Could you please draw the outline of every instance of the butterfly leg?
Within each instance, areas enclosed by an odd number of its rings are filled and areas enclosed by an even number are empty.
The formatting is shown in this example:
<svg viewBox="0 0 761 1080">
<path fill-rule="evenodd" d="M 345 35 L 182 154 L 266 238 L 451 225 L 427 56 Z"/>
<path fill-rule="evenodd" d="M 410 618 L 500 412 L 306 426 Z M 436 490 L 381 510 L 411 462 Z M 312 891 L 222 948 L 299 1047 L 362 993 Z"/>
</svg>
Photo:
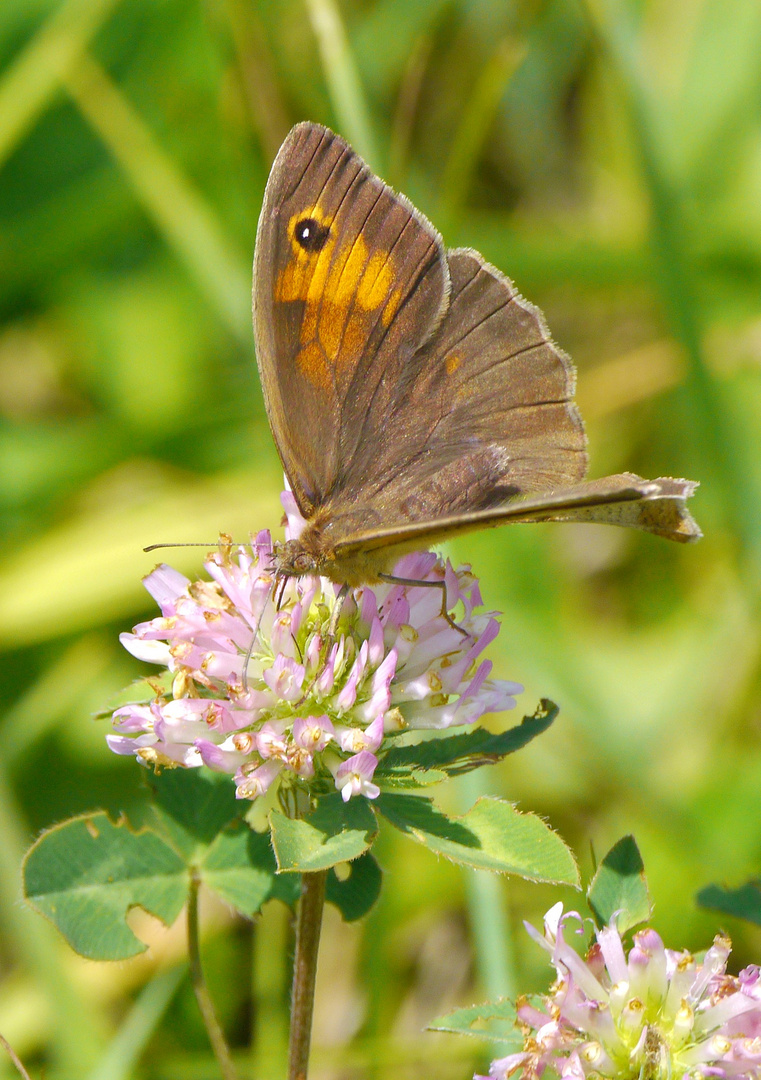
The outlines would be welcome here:
<svg viewBox="0 0 761 1080">
<path fill-rule="evenodd" d="M 244 657 L 242 669 L 242 679 L 241 679 L 243 691 L 247 694 L 249 689 L 248 680 L 248 666 L 252 656 L 258 637 L 266 605 L 266 602 L 262 607 L 257 620 L 250 643 Z"/>
<path fill-rule="evenodd" d="M 329 625 L 329 641 L 333 641 L 335 638 L 341 613 L 347 596 L 349 592 L 349 585 L 344 583 L 336 597 Z"/>
<path fill-rule="evenodd" d="M 440 589 L 442 596 L 441 614 L 450 626 L 464 636 L 469 636 L 468 632 L 456 623 L 449 613 L 447 605 L 447 590 L 445 580 L 427 580 L 411 579 L 385 573 L 379 573 L 378 577 L 389 583 L 417 587 L 431 587 Z"/>
<path fill-rule="evenodd" d="M 252 638 L 244 657 L 242 676 L 242 686 L 245 693 L 249 690 L 247 675 L 248 668 L 257 640 L 268 601 L 265 601 L 257 619 Z M 276 577 L 271 593 L 270 600 L 275 603 L 277 612 L 281 606 L 285 589 L 289 580 L 287 575 L 282 575 L 280 578 Z"/>
</svg>

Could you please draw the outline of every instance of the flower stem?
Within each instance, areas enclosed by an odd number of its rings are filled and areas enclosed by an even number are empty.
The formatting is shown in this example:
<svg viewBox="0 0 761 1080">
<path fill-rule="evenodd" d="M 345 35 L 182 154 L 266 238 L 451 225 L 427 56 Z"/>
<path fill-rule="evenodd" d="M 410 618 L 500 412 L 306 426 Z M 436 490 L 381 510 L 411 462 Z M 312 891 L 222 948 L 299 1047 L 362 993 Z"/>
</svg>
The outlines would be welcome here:
<svg viewBox="0 0 761 1080">
<path fill-rule="evenodd" d="M 199 943 L 199 912 L 198 897 L 200 878 L 195 870 L 191 874 L 187 912 L 188 946 L 191 981 L 196 998 L 209 1039 L 222 1076 L 224 1080 L 238 1080 L 229 1049 L 215 1013 L 202 970 Z"/>
<path fill-rule="evenodd" d="M 298 910 L 291 1004 L 291 1021 L 289 1047 L 288 1080 L 306 1080 L 309 1056 L 317 963 L 327 875 L 325 870 L 302 874 L 301 896 Z"/>
</svg>

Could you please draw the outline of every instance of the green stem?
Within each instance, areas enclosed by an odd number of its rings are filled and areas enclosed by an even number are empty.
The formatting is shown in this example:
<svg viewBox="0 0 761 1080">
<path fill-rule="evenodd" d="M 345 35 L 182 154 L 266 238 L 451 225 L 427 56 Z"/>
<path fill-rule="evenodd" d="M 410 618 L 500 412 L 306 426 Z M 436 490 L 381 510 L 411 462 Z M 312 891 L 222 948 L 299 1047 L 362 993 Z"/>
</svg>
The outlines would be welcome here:
<svg viewBox="0 0 761 1080">
<path fill-rule="evenodd" d="M 468 870 L 466 874 L 466 894 L 478 972 L 488 999 L 493 1001 L 505 997 L 515 997 L 517 991 L 511 929 L 499 875 L 485 870 Z M 458 783 L 462 808 L 465 812 L 481 797 L 489 793 L 489 786 L 482 769 L 465 774 Z"/>
<path fill-rule="evenodd" d="M 297 919 L 295 952 L 292 989 L 288 1074 L 288 1080 L 306 1080 L 309 1055 L 318 954 L 327 875 L 327 870 L 302 874 L 302 887 Z"/>
<path fill-rule="evenodd" d="M 467 195 L 474 171 L 487 139 L 508 84 L 524 58 L 526 51 L 525 45 L 509 37 L 500 42 L 491 57 L 484 64 L 469 98 L 465 103 L 444 170 L 438 224 L 444 235 L 454 224 Z"/>
<path fill-rule="evenodd" d="M 5 1049 L 13 1064 L 16 1068 L 23 1079 L 24 1080 L 31 1080 L 29 1074 L 18 1057 L 15 1052 L 5 1038 L 0 1033 L 0 1044 Z"/>
<path fill-rule="evenodd" d="M 358 70 L 343 23 L 339 7 L 335 0 L 305 0 L 306 9 L 318 44 L 329 95 L 341 132 L 374 169 L 380 168 L 372 121 Z"/>
<path fill-rule="evenodd" d="M 216 1059 L 224 1080 L 237 1080 L 229 1048 L 216 1016 L 203 973 L 200 956 L 199 937 L 199 918 L 198 895 L 201 879 L 195 870 L 191 875 L 187 912 L 188 946 L 191 981 L 206 1030 Z"/>
</svg>

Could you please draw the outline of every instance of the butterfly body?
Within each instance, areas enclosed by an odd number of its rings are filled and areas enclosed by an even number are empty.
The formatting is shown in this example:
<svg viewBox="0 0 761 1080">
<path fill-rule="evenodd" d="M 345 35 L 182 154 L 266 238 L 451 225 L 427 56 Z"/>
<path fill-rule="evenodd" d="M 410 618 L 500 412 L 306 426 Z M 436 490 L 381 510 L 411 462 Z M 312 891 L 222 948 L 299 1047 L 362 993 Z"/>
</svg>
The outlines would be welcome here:
<svg viewBox="0 0 761 1080">
<path fill-rule="evenodd" d="M 287 541 L 276 548 L 277 572 L 279 576 L 317 575 L 352 588 L 365 584 L 378 584 L 382 579 L 380 574 L 389 574 L 402 554 L 422 548 L 420 542 L 416 540 L 375 550 L 357 550 L 349 553 L 336 551 L 320 532 L 310 528 L 297 540 Z"/>
<path fill-rule="evenodd" d="M 306 525 L 300 537 L 280 546 L 276 571 L 282 575 L 317 573 L 348 586 L 376 582 L 401 555 L 466 531 L 517 521 L 592 520 L 632 526 L 684 541 L 701 535 L 683 504 L 696 485 L 680 480 L 647 481 L 628 473 L 584 483 L 587 461 L 584 427 L 573 399 L 576 375 L 569 359 L 552 341 L 541 313 L 518 294 L 512 282 L 471 249 L 446 250 L 437 231 L 408 200 L 385 185 L 341 138 L 319 125 L 307 123 L 292 129 L 272 166 L 259 223 L 254 268 L 254 323 L 259 367 L 269 419 L 287 477 Z"/>
</svg>

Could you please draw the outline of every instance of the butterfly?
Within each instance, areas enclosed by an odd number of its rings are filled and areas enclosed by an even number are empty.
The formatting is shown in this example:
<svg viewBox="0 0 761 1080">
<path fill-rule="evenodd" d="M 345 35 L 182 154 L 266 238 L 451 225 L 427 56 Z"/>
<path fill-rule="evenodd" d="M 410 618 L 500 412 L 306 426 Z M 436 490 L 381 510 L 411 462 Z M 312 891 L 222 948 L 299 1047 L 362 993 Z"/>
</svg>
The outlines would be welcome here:
<svg viewBox="0 0 761 1080">
<path fill-rule="evenodd" d="M 254 264 L 253 309 L 256 352 L 268 418 L 287 479 L 306 524 L 299 537 L 278 545 L 276 576 L 322 575 L 346 588 L 395 578 L 389 573 L 400 556 L 469 531 L 515 522 L 566 521 L 600 522 L 639 528 L 679 542 L 699 539 L 701 532 L 684 504 L 698 484 L 675 478 L 644 479 L 629 472 L 587 481 L 586 438 L 574 397 L 575 371 L 571 361 L 551 339 L 541 311 L 520 296 L 511 281 L 473 249 L 446 249 L 437 230 L 407 199 L 387 186 L 343 139 L 323 126 L 308 122 L 294 126 L 279 150 L 267 183 L 257 234 Z"/>
</svg>

